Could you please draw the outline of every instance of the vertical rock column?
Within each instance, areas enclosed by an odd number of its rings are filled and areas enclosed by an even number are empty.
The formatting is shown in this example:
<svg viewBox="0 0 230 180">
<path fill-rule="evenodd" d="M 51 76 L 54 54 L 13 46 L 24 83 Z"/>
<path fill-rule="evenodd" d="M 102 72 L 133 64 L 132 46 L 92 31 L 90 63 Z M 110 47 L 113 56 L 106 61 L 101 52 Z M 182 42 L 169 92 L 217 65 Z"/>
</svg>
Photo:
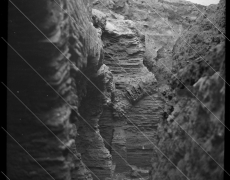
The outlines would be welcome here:
<svg viewBox="0 0 230 180">
<path fill-rule="evenodd" d="M 99 70 L 96 77 L 91 79 L 92 84 L 88 82 L 87 90 L 87 94 L 82 100 L 81 106 L 79 109 L 81 116 L 78 131 L 79 135 L 76 140 L 77 144 L 77 149 L 82 155 L 83 160 L 90 169 L 94 172 L 97 177 L 101 179 L 105 179 L 106 177 L 110 177 L 112 172 L 112 158 L 109 150 L 105 147 L 106 143 L 103 139 L 100 133 L 99 128 L 99 124 L 98 122 L 103 110 L 104 106 L 108 105 L 111 100 L 111 89 L 110 84 L 112 80 L 112 75 L 109 71 L 107 66 L 103 65 Z"/>
<path fill-rule="evenodd" d="M 81 155 L 77 153 L 75 143 L 76 127 L 73 123 L 81 100 L 84 95 L 86 85 L 85 81 L 81 76 L 79 70 L 86 71 L 93 71 L 97 72 L 100 56 L 101 46 L 98 40 L 97 32 L 90 22 L 90 14 L 88 11 L 90 8 L 88 1 L 77 0 L 58 0 L 54 1 L 48 0 L 33 0 L 13 1 L 17 8 L 13 4 L 9 3 L 9 42 L 15 49 L 33 68 L 29 67 L 14 51 L 9 48 L 8 65 L 8 86 L 20 99 L 28 108 L 24 106 L 14 97 L 9 92 L 8 97 L 8 109 L 7 130 L 15 139 L 30 155 L 25 152 L 11 137 L 7 136 L 7 176 L 11 179 L 52 179 L 59 180 L 82 179 L 92 179 L 87 169 L 81 161 Z M 89 40 L 92 35 L 96 42 Z M 31 20 L 29 22 L 25 15 Z M 73 62 L 78 68 L 72 65 Z"/>
<path fill-rule="evenodd" d="M 146 134 L 151 141 L 155 141 L 155 131 L 157 124 L 161 117 L 161 108 L 162 103 L 161 99 L 157 96 L 155 76 L 143 65 L 143 55 L 145 51 L 144 43 L 139 36 L 135 27 L 135 23 L 129 20 L 125 20 L 121 15 L 117 15 L 115 20 L 108 12 L 106 22 L 103 30 L 102 39 L 104 43 L 105 57 L 104 63 L 110 68 L 113 75 L 115 88 L 113 92 L 114 96 L 113 101 L 113 106 L 112 115 L 110 109 L 105 110 L 100 119 L 100 126 L 102 131 L 102 135 L 109 140 L 112 147 L 111 152 L 113 159 L 113 163 L 116 167 L 114 172 L 125 172 L 140 168 L 148 169 L 152 165 L 150 161 L 152 154 L 153 145 L 137 130 L 136 125 L 144 133 Z M 105 127 L 114 129 L 109 131 Z M 134 124 L 134 125 L 128 121 L 131 120 Z M 148 96 L 153 94 L 153 97 Z M 145 173 L 148 171 L 142 171 Z M 127 162 L 131 165 L 130 167 Z"/>
</svg>

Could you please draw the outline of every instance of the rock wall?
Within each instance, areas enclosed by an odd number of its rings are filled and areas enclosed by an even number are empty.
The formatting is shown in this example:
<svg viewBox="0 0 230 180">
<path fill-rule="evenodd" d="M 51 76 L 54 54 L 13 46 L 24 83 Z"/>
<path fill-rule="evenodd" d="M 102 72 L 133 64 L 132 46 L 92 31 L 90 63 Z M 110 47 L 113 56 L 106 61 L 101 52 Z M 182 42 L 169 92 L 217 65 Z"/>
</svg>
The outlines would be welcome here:
<svg viewBox="0 0 230 180">
<path fill-rule="evenodd" d="M 139 131 L 135 126 L 145 133 L 151 141 L 155 141 L 155 130 L 158 122 L 161 117 L 161 110 L 162 102 L 157 93 L 156 80 L 154 74 L 149 71 L 143 64 L 143 55 L 145 51 L 145 43 L 143 38 L 139 34 L 134 22 L 129 20 L 125 20 L 124 16 L 114 13 L 104 13 L 98 10 L 93 10 L 93 17 L 97 22 L 101 22 L 102 36 L 104 47 L 104 62 L 110 69 L 113 76 L 113 96 L 111 106 L 104 109 L 99 121 L 101 135 L 109 142 L 108 149 L 110 149 L 113 160 L 113 165 L 115 169 L 115 173 L 122 173 L 127 172 L 141 168 L 147 170 L 141 175 L 146 175 L 148 172 L 148 168 L 151 164 L 150 159 L 152 152 L 153 145 Z"/>
<path fill-rule="evenodd" d="M 92 79 L 92 82 L 98 87 L 96 88 L 94 85 L 90 84 L 87 85 L 87 95 L 82 99 L 82 103 L 79 109 L 79 113 L 81 114 L 84 119 L 81 119 L 78 126 L 78 132 L 79 136 L 76 139 L 77 150 L 81 153 L 83 160 L 88 167 L 96 174 L 98 178 L 103 179 L 111 176 L 112 172 L 112 157 L 108 149 L 105 147 L 106 143 L 101 135 L 99 128 L 99 120 L 105 106 L 107 107 L 109 97 L 110 97 L 111 91 L 109 87 L 109 83 L 112 79 L 111 73 L 104 64 L 99 70 L 97 75 L 98 75 L 96 79 Z M 96 89 L 100 87 L 100 91 Z M 87 123 L 84 122 L 87 121 Z"/>
<path fill-rule="evenodd" d="M 83 99 L 88 97 L 89 88 L 88 79 L 97 79 L 97 85 L 102 86 L 101 90 L 104 91 L 104 80 L 98 71 L 102 65 L 103 56 L 102 53 L 102 44 L 98 32 L 93 26 L 91 22 L 91 9 L 89 1 L 63 0 L 50 1 L 42 0 L 38 1 L 34 0 L 13 1 L 9 5 L 9 42 L 15 49 L 25 60 L 25 63 L 10 47 L 8 54 L 8 86 L 21 100 L 28 108 L 24 107 L 9 91 L 8 96 L 8 111 L 7 130 L 15 139 L 34 158 L 31 158 L 9 135 L 7 138 L 7 174 L 10 179 L 51 179 L 51 175 L 55 180 L 86 179 L 93 179 L 93 173 L 84 165 L 88 163 L 86 159 L 87 155 L 82 152 L 83 156 L 79 153 L 85 145 L 77 143 L 82 139 L 81 133 L 85 130 L 87 126 L 81 117 L 79 108 Z M 98 146 L 98 153 L 94 157 L 103 158 L 109 163 L 110 154 L 103 144 L 96 125 L 98 116 L 100 112 L 85 117 L 90 124 L 95 128 L 96 132 L 89 131 L 84 138 L 86 144 L 91 140 L 91 136 L 96 134 L 93 145 Z M 95 170 L 96 175 L 100 178 L 104 174 Z M 99 103 L 104 99 L 96 94 L 94 98 L 99 98 Z M 109 171 L 109 165 L 105 172 Z M 85 129 L 80 130 L 82 125 Z M 39 167 L 38 162 L 43 168 Z M 33 69 L 28 65 L 29 63 Z"/>
<path fill-rule="evenodd" d="M 204 61 L 204 57 L 212 48 L 225 41 L 225 38 L 222 33 L 225 33 L 225 1 L 220 1 L 219 5 L 214 5 L 210 7 L 207 7 L 207 11 L 206 15 L 199 18 L 194 24 L 194 25 L 189 28 L 177 41 L 173 49 L 173 57 L 174 67 L 176 71 L 180 70 L 180 73 L 182 73 L 182 69 L 186 66 L 190 66 L 190 64 L 201 63 L 199 62 Z M 210 62 L 208 63 L 217 71 L 216 65 Z M 193 83 L 198 80 L 196 75 L 194 75 L 194 79 Z M 220 63 L 215 63 L 218 64 Z M 182 75 L 185 76 L 187 75 Z"/>
<path fill-rule="evenodd" d="M 115 168 L 115 172 L 125 172 L 135 170 L 139 170 L 139 174 L 147 174 L 151 163 L 150 158 L 152 155 L 153 144 L 138 131 L 141 130 L 148 136 L 150 140 L 156 143 L 156 130 L 158 123 L 163 116 L 164 109 L 162 97 L 158 92 L 158 88 L 165 88 L 165 79 L 169 77 L 169 72 L 161 63 L 172 69 L 172 56 L 171 52 L 177 39 L 183 31 L 199 17 L 200 13 L 189 2 L 181 1 L 172 2 L 168 1 L 164 1 L 160 2 L 156 1 L 125 1 L 120 0 L 116 1 L 93 1 L 93 11 L 94 27 L 100 27 L 102 34 L 102 40 L 104 45 L 105 57 L 104 63 L 109 67 L 113 75 L 114 88 L 113 93 L 112 106 L 105 108 L 99 121 L 101 135 L 111 144 L 106 146 L 111 152 L 113 159 L 113 165 Z M 159 15 L 163 17 L 166 22 L 174 28 L 173 30 L 168 27 Z M 147 170 L 140 172 L 140 168 Z M 124 161 L 126 160 L 131 166 L 131 167 Z M 138 130 L 134 125 L 138 126 Z"/>
<path fill-rule="evenodd" d="M 153 168 L 151 172 L 151 178 L 155 180 L 160 179 L 186 179 L 185 176 L 190 179 L 223 179 L 224 175 L 223 169 L 224 167 L 224 139 L 225 129 L 224 125 L 225 121 L 225 50 L 224 36 L 208 21 L 207 17 L 225 34 L 225 1 L 221 0 L 217 6 L 213 6 L 207 7 L 207 12 L 206 17 L 201 17 L 188 31 L 184 33 L 183 37 L 179 38 L 174 46 L 173 53 L 174 67 L 179 70 L 175 72 L 174 77 L 170 79 L 171 83 L 169 83 L 171 89 L 163 93 L 166 100 L 165 107 L 166 115 L 158 127 L 158 134 L 160 138 L 158 145 L 168 157 L 184 174 L 184 176 L 159 153 L 153 157 Z M 187 46 L 181 38 L 184 38 L 192 46 Z M 172 96 L 171 101 L 167 96 Z"/>
<path fill-rule="evenodd" d="M 224 33 L 224 4 L 222 0 L 218 6 L 214 5 L 207 7 L 196 5 L 199 9 L 198 11 L 191 2 L 179 1 L 159 1 L 149 2 L 145 1 L 141 2 L 137 1 L 108 1 L 108 3 L 95 1 L 95 8 L 100 10 L 103 17 L 102 36 L 105 52 L 105 64 L 109 66 L 114 76 L 115 89 L 114 94 L 115 111 L 118 110 L 124 112 L 130 120 L 139 125 L 144 133 L 148 134 L 147 126 L 149 127 L 151 140 L 159 145 L 163 150 L 168 149 L 167 144 L 174 144 L 173 148 L 180 149 L 175 143 L 166 141 L 167 137 L 162 139 L 164 133 L 168 133 L 165 129 L 169 129 L 169 133 L 169 137 L 174 136 L 170 134 L 173 130 L 164 125 L 160 124 L 159 129 L 154 131 L 154 121 L 158 122 L 166 120 L 168 115 L 177 110 L 183 114 L 183 109 L 192 109 L 196 111 L 192 105 L 186 104 L 181 105 L 179 109 L 175 110 L 175 96 L 180 96 L 194 99 L 194 95 L 187 90 L 174 90 L 176 82 L 178 87 L 182 84 L 177 81 L 170 82 L 172 79 L 172 72 L 178 72 L 177 70 L 181 69 L 178 76 L 186 86 L 189 85 L 189 89 L 194 90 L 191 86 L 202 76 L 206 75 L 211 76 L 223 66 L 218 59 L 222 59 L 224 46 L 215 47 L 212 53 L 206 58 L 207 62 L 215 69 L 210 68 L 204 61 L 197 64 L 190 63 L 196 55 L 206 55 L 208 50 L 223 41 L 223 35 L 214 28 L 206 18 L 209 17 L 218 27 Z M 111 107 L 102 114 L 100 124 L 102 136 L 107 138 L 124 159 L 127 159 L 133 170 L 137 170 L 136 166 L 140 168 L 147 168 L 150 161 L 145 161 L 150 154 L 148 150 L 153 148 L 142 134 L 138 134 L 138 132 L 126 118 L 118 118 Z M 142 69 L 135 64 L 134 65 L 133 56 L 142 56 L 141 62 L 147 67 L 149 71 L 153 72 L 157 80 L 157 88 L 155 88 L 158 92 L 151 97 L 147 95 L 141 89 L 142 85 L 135 84 L 131 88 L 125 78 L 129 76 L 129 72 L 133 72 L 133 76 L 129 77 L 130 81 L 140 76 L 137 69 Z M 122 160 L 112 149 L 113 162 L 116 166 L 115 172 L 122 172 L 130 170 Z M 163 178 L 164 169 L 162 172 L 158 162 L 157 166 L 153 165 L 152 178 Z M 154 162 L 159 156 L 160 161 L 164 159 L 156 149 L 152 154 Z M 169 156 L 177 163 L 177 156 L 181 151 L 176 154 L 164 151 Z M 180 172 L 171 171 L 169 176 L 181 178 Z M 139 39 L 139 43 L 132 43 L 132 33 Z M 145 49 L 142 54 L 137 52 L 137 44 Z M 203 47 L 202 54 L 192 51 L 191 47 L 199 50 Z M 150 116 L 152 121 L 149 124 L 147 119 L 141 118 Z M 191 114 L 191 119 L 195 118 L 201 114 Z M 128 102 L 123 100 L 122 95 L 124 92 Z M 165 22 L 155 13 L 157 12 L 162 16 Z M 178 53 L 181 53 L 180 57 L 184 60 L 178 60 Z M 180 62 L 184 62 L 189 61 L 184 64 L 184 66 L 180 66 Z M 178 165 L 183 169 L 182 160 Z M 120 109 L 116 109 L 116 104 L 119 104 Z M 158 121 L 153 120 L 152 117 L 157 117 Z M 201 16 L 199 10 L 206 15 Z M 199 42 L 196 37 L 202 37 Z M 183 136 L 177 128 L 178 134 Z M 206 94 L 208 99 L 213 98 Z M 145 108 L 152 109 L 146 112 Z M 115 115 L 114 121 L 110 119 Z M 203 163 L 212 163 L 206 159 L 208 161 Z M 174 28 L 173 31 L 168 25 Z M 136 54 L 129 53 L 134 51 Z M 193 171 L 195 174 L 200 172 Z M 115 102 L 117 98 L 119 103 Z M 194 160 L 197 158 L 194 154 Z M 209 115 L 206 116 L 208 121 Z M 137 95 L 133 95 L 134 91 Z M 186 45 L 187 42 L 190 46 Z M 156 136 L 153 135 L 157 132 Z M 113 128 L 113 130 L 107 130 Z"/>
<path fill-rule="evenodd" d="M 224 84 L 220 80 L 218 74 L 197 59 L 197 54 L 192 52 L 183 42 L 183 37 L 196 48 L 204 47 L 200 54 L 205 55 L 206 51 L 213 50 L 205 59 L 224 77 L 224 45 L 220 32 L 216 31 L 204 17 L 200 17 L 200 12 L 194 8 L 192 3 L 180 0 L 160 0 L 150 1 L 128 0 L 65 0 L 45 1 L 25 0 L 17 1 L 13 0 L 14 5 L 9 2 L 9 43 L 14 47 L 18 54 L 9 48 L 8 55 L 8 86 L 20 99 L 27 107 L 23 106 L 9 91 L 8 96 L 8 111 L 7 130 L 30 154 L 32 158 L 8 135 L 7 142 L 7 174 L 10 179 L 50 179 L 51 175 L 55 179 L 96 179 L 117 178 L 118 172 L 129 178 L 135 178 L 151 174 L 150 178 L 154 179 L 167 177 L 177 179 L 182 177 L 162 157 L 155 148 L 153 144 L 158 145 L 183 171 L 194 172 L 193 178 L 203 178 L 221 177 L 221 171 L 189 141 L 178 139 L 178 135 L 183 138 L 183 134 L 172 122 L 177 121 L 188 128 L 198 128 L 192 132 L 212 155 L 216 157 L 220 164 L 223 160 L 223 129 L 214 119 L 208 111 L 195 100 L 192 94 L 179 88 L 183 85 L 171 77 L 171 69 L 203 101 L 224 123 L 224 104 Z M 223 32 L 225 27 L 224 14 L 225 1 L 221 1 L 219 5 L 209 7 L 199 6 L 197 7 L 214 21 Z M 203 157 L 195 165 L 200 166 L 204 164 L 211 167 L 202 169 L 201 173 L 195 169 L 183 169 L 186 163 L 194 163 L 198 157 Z M 212 175 L 204 176 L 202 173 L 207 173 L 214 169 Z M 199 122 L 199 116 L 203 117 L 204 122 Z M 189 117 L 189 124 L 183 121 Z M 196 33 L 202 31 L 202 37 Z M 203 125 L 209 123 L 208 129 Z M 187 60 L 195 63 L 187 64 Z M 207 137 L 202 134 L 207 131 Z M 164 67 L 162 63 L 167 66 L 169 70 Z M 221 104 L 218 108 L 214 104 Z M 168 140 L 173 137 L 175 141 Z M 193 156 L 195 151 L 198 156 Z M 176 72 L 177 68 L 182 71 Z"/>
</svg>

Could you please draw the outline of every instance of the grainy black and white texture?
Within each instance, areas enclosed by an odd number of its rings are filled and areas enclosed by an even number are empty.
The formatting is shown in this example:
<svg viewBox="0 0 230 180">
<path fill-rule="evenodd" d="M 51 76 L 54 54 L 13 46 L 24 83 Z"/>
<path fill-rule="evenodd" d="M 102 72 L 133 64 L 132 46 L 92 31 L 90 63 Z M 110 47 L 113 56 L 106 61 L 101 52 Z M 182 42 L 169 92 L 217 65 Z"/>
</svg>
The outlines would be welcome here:
<svg viewBox="0 0 230 180">
<path fill-rule="evenodd" d="M 24 105 L 8 91 L 7 98 L 7 131 L 31 156 L 26 153 L 11 137 L 7 135 L 7 176 L 12 180 L 47 180 L 52 178 L 56 180 L 101 179 L 134 179 L 143 178 L 153 180 L 177 180 L 181 179 L 200 180 L 223 180 L 224 156 L 225 91 L 225 38 L 222 33 L 225 33 L 225 0 L 220 0 L 219 5 L 211 5 L 207 7 L 182 0 L 47 0 L 12 0 L 9 4 L 8 35 L 8 42 L 17 52 L 8 47 L 8 79 L 7 86 L 24 104 Z"/>
</svg>

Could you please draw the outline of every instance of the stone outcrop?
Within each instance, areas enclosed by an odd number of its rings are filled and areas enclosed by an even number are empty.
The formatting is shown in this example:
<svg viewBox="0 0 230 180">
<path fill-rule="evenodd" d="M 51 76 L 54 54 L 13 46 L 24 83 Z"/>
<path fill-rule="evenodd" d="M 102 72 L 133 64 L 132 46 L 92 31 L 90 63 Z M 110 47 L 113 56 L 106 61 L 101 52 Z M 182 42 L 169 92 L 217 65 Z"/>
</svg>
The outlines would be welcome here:
<svg viewBox="0 0 230 180">
<path fill-rule="evenodd" d="M 87 126 L 80 117 L 78 109 L 81 105 L 82 99 L 87 98 L 90 92 L 88 83 L 88 79 L 101 79 L 97 84 L 103 87 L 103 79 L 98 71 L 102 64 L 103 57 L 100 36 L 91 22 L 91 9 L 89 1 L 63 0 L 49 1 L 43 0 L 39 1 L 32 0 L 24 1 L 11 1 L 15 4 L 9 3 L 9 42 L 15 49 L 34 69 L 29 66 L 10 48 L 8 60 L 9 64 L 9 73 L 8 86 L 21 100 L 28 108 L 24 107 L 18 100 L 9 93 L 7 130 L 15 139 L 33 158 L 30 157 L 11 137 L 7 136 L 7 174 L 10 179 L 49 179 L 52 177 L 57 180 L 72 179 L 93 179 L 93 173 L 84 165 L 89 161 L 83 162 L 88 157 L 82 152 L 83 156 L 79 153 L 84 146 L 77 143 L 83 136 L 86 144 L 94 136 L 95 153 L 98 148 L 97 158 L 103 161 L 100 166 L 105 167 L 103 159 L 108 162 L 108 166 L 104 173 L 109 172 L 110 154 L 104 145 L 96 126 L 97 118 L 100 114 L 100 106 L 96 109 L 97 113 L 86 116 L 87 121 L 95 128 L 95 132 L 92 132 L 89 127 L 85 137 L 80 134 L 85 131 Z M 101 169 L 99 173 L 95 170 L 97 177 L 104 176 Z M 99 98 L 98 104 L 104 99 L 97 96 L 93 98 Z M 43 168 L 39 167 L 38 162 Z M 79 130 L 83 125 L 83 129 Z"/>
<path fill-rule="evenodd" d="M 96 179 L 118 179 L 147 177 L 151 179 L 183 179 L 182 175 L 156 150 L 155 144 L 187 175 L 193 179 L 222 179 L 222 170 L 178 127 L 178 123 L 187 131 L 223 166 L 224 129 L 216 117 L 224 123 L 224 103 L 225 89 L 224 82 L 221 77 L 225 78 L 225 48 L 223 35 L 211 25 L 207 17 L 215 23 L 221 32 L 225 33 L 225 20 L 224 15 L 225 1 L 221 0 L 218 6 L 212 5 L 208 7 L 197 5 L 198 11 L 191 2 L 180 0 L 38 0 L 11 0 L 15 4 L 9 3 L 9 43 L 14 47 L 18 54 L 9 48 L 8 56 L 9 70 L 8 86 L 26 106 L 21 103 L 9 91 L 8 98 L 8 111 L 7 130 L 15 139 L 31 155 L 28 155 L 9 135 L 7 139 L 7 174 L 10 179 L 55 179 L 59 180 Z M 200 54 L 213 68 L 209 67 L 205 62 L 198 58 Z M 176 78 L 180 79 L 189 89 L 188 91 Z M 187 47 L 185 41 L 192 45 Z M 206 15 L 201 16 L 200 10 Z M 206 108 L 207 107 L 213 112 L 215 116 Z M 190 48 L 197 50 L 198 54 Z M 202 103 L 197 100 L 196 95 Z"/>
<path fill-rule="evenodd" d="M 223 125 L 225 122 L 225 84 L 219 75 L 220 73 L 223 78 L 224 70 L 223 62 L 225 58 L 219 56 L 218 60 L 221 65 L 219 71 L 215 72 L 214 74 L 201 77 L 193 86 L 189 87 L 190 90 L 184 89 L 179 89 L 173 99 L 167 103 L 168 109 L 166 110 L 167 114 L 158 129 L 158 133 L 160 140 L 157 145 L 188 178 L 203 179 L 223 179 L 224 157 L 224 140 L 225 128 Z M 153 159 L 153 168 L 151 172 L 152 179 L 162 179 L 170 177 L 170 179 L 186 178 L 159 153 Z M 207 61 L 215 58 L 217 51 L 212 51 L 206 59 Z M 224 47 L 220 51 L 224 54 Z M 170 106 L 174 108 L 169 109 Z"/>
<path fill-rule="evenodd" d="M 178 69 L 169 83 L 172 89 L 167 90 L 162 93 L 167 100 L 165 104 L 165 115 L 158 128 L 158 134 L 160 138 L 158 145 L 173 163 L 190 179 L 223 179 L 224 157 L 224 140 L 225 128 L 223 124 L 225 123 L 225 80 L 225 49 L 224 36 L 206 19 L 209 18 L 224 34 L 225 22 L 225 15 L 224 13 L 225 1 L 221 0 L 218 6 L 207 7 L 207 16 L 199 19 L 196 22 L 182 37 L 178 39 L 173 50 L 174 68 Z M 159 153 L 153 159 L 153 167 L 151 174 L 152 179 L 184 179 L 186 178 Z M 182 38 L 192 45 L 186 46 Z M 191 49 L 201 50 L 197 53 Z M 168 96 L 172 97 L 170 100 Z"/>
<path fill-rule="evenodd" d="M 173 49 L 173 55 L 174 67 L 176 71 L 180 70 L 194 62 L 194 64 L 204 60 L 204 57 L 211 48 L 225 41 L 224 32 L 225 34 L 225 1 L 221 0 L 219 4 L 214 6 L 208 7 L 206 15 L 199 18 L 194 25 L 189 28 L 177 41 Z M 208 63 L 211 65 L 216 69 L 214 64 L 210 64 L 211 62 Z M 216 11 L 212 11 L 215 7 Z M 195 79 L 196 82 L 199 79 Z"/>
<path fill-rule="evenodd" d="M 150 71 L 154 73 L 159 83 L 165 84 L 167 79 L 171 76 L 171 72 L 173 64 L 171 60 L 172 58 L 172 51 L 175 43 L 180 36 L 194 23 L 196 19 L 200 17 L 201 13 L 194 7 L 192 3 L 185 1 L 176 0 L 174 1 L 163 0 L 161 1 L 130 1 L 130 8 L 129 13 L 127 17 L 134 21 L 139 33 L 143 35 L 145 39 L 145 44 L 146 50 L 144 56 L 144 64 Z M 204 6 L 198 6 L 203 12 Z"/>
<path fill-rule="evenodd" d="M 101 134 L 109 144 L 107 147 L 111 152 L 115 173 L 122 173 L 131 171 L 139 168 L 143 168 L 147 171 L 140 171 L 138 176 L 148 174 L 148 168 L 151 163 L 150 159 L 152 152 L 153 145 L 139 131 L 140 130 L 146 134 L 151 141 L 155 141 L 155 130 L 158 122 L 161 117 L 161 110 L 162 102 L 157 93 L 156 80 L 154 74 L 149 71 L 143 64 L 143 55 L 145 51 L 145 45 L 144 40 L 139 34 L 134 22 L 130 20 L 125 20 L 124 16 L 114 13 L 109 13 L 97 12 L 100 10 L 94 10 L 95 19 L 103 19 L 100 17 L 106 17 L 106 22 L 102 27 L 102 38 L 104 45 L 104 62 L 110 69 L 113 75 L 113 97 L 111 106 L 106 108 L 103 112 L 99 121 L 100 129 Z"/>
<path fill-rule="evenodd" d="M 82 117 L 79 123 L 78 127 L 78 132 L 79 136 L 76 139 L 77 150 L 81 153 L 83 160 L 88 167 L 96 174 L 98 178 L 103 179 L 111 176 L 112 172 L 112 158 L 109 150 L 105 147 L 106 143 L 101 135 L 99 128 L 99 120 L 103 111 L 104 106 L 108 105 L 111 98 L 111 90 L 112 90 L 110 85 L 113 77 L 107 67 L 104 65 L 98 70 L 97 78 L 91 79 L 92 83 L 96 85 L 96 87 L 92 84 L 87 84 L 87 94 L 82 100 L 81 107 L 80 105 L 79 112 Z M 100 91 L 96 89 L 100 87 Z"/>
<path fill-rule="evenodd" d="M 107 148 L 111 151 L 114 165 L 116 165 L 115 172 L 122 172 L 130 170 L 122 158 L 128 161 L 129 164 L 139 167 L 148 169 L 150 157 L 152 153 L 153 144 L 148 141 L 139 131 L 140 130 L 147 134 L 151 141 L 156 142 L 155 131 L 159 121 L 162 118 L 164 110 L 163 101 L 161 97 L 158 93 L 158 88 L 167 88 L 165 84 L 171 75 L 172 65 L 172 56 L 171 52 L 176 41 L 183 31 L 189 27 L 200 16 L 200 12 L 191 3 L 183 1 L 128 1 L 124 0 L 108 1 L 96 1 L 93 1 L 93 16 L 95 20 L 95 27 L 100 26 L 102 33 L 102 40 L 104 45 L 105 57 L 104 63 L 110 68 L 114 78 L 114 88 L 112 106 L 105 109 L 99 122 L 102 136 L 111 144 Z M 133 127 L 134 124 L 138 126 L 139 130 Z M 199 6 L 200 9 L 204 10 L 204 6 Z M 174 28 L 172 30 L 167 23 Z M 115 149 L 121 155 L 116 154 Z M 166 69 L 162 64 L 167 65 Z"/>
</svg>

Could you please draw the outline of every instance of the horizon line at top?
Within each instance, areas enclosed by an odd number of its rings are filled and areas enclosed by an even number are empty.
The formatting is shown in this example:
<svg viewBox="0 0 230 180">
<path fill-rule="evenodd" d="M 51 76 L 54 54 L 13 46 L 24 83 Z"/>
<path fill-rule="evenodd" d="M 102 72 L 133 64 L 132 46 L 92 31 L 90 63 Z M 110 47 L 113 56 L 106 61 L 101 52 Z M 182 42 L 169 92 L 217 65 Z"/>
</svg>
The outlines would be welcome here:
<svg viewBox="0 0 230 180">
<path fill-rule="evenodd" d="M 207 6 L 211 4 L 218 4 L 220 0 L 184 0 L 186 1 L 190 1 L 190 2 L 202 5 Z"/>
</svg>

